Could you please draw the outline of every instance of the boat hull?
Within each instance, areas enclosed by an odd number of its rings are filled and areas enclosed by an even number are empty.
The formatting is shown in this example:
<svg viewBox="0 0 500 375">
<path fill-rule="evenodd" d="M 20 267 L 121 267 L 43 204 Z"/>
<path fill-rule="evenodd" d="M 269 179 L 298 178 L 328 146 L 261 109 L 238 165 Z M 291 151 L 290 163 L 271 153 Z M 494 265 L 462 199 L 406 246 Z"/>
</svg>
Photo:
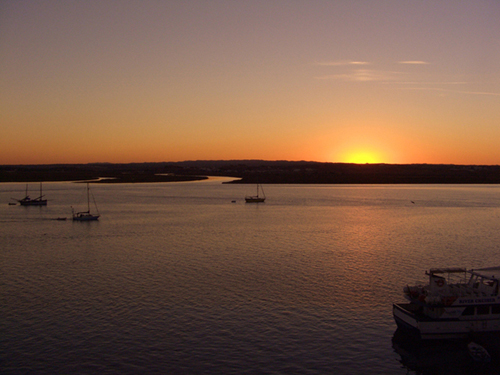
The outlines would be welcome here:
<svg viewBox="0 0 500 375">
<path fill-rule="evenodd" d="M 265 198 L 255 197 L 246 197 L 245 200 L 246 203 L 260 203 L 265 202 Z"/>
<path fill-rule="evenodd" d="M 77 218 L 73 218 L 73 221 L 78 221 L 82 222 L 87 221 L 96 221 L 98 220 L 98 216 L 93 216 L 93 217 Z"/>
<path fill-rule="evenodd" d="M 100 215 L 84 214 L 75 214 L 73 217 L 73 221 L 94 221 L 98 220 L 99 216 Z"/>
<path fill-rule="evenodd" d="M 260 203 L 264 202 L 266 198 L 265 195 L 264 191 L 261 185 L 259 184 L 257 184 L 257 186 L 256 195 L 252 196 L 251 195 L 245 196 L 245 199 L 246 203 Z M 259 193 L 259 189 L 262 193 L 262 194 Z"/>
<path fill-rule="evenodd" d="M 423 339 L 443 339 L 467 337 L 470 333 L 476 333 L 495 332 L 500 331 L 500 318 L 497 316 L 488 316 L 487 318 L 451 319 L 433 319 L 417 313 L 416 310 L 417 306 L 410 304 L 393 304 L 393 311 L 394 318 L 399 328 L 406 330 L 419 335 Z"/>
<path fill-rule="evenodd" d="M 88 207 L 87 211 L 75 212 L 73 208 L 72 207 L 73 215 L 73 221 L 77 221 L 81 222 L 88 221 L 97 221 L 100 216 L 96 206 L 97 214 L 92 214 L 90 211 L 90 190 L 89 183 L 87 183 L 87 207 Z M 94 203 L 95 205 L 95 201 L 94 199 Z"/>
<path fill-rule="evenodd" d="M 20 205 L 25 206 L 46 206 L 47 204 L 47 200 L 38 200 L 22 201 L 23 200 L 19 201 Z"/>
</svg>

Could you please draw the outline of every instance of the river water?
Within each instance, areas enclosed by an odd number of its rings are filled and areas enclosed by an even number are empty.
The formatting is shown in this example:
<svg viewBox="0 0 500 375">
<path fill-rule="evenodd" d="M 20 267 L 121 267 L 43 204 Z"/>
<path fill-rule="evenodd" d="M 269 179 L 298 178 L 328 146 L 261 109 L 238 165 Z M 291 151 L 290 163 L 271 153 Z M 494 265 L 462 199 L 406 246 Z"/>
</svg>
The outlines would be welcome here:
<svg viewBox="0 0 500 375">
<path fill-rule="evenodd" d="M 1 271 L 0 340 L 2 374 L 433 374 L 497 373 L 495 368 L 478 368 L 468 358 L 464 342 L 413 343 L 397 330 L 392 315 L 392 302 L 403 302 L 402 287 L 425 279 L 426 268 L 456 266 L 475 268 L 500 265 L 500 185 L 263 185 L 268 200 L 262 204 L 245 204 L 243 196 L 255 193 L 255 186 L 221 183 L 227 180 L 218 178 L 200 182 L 143 184 L 90 184 L 101 216 L 98 222 L 72 222 L 70 207 L 86 207 L 85 185 L 73 183 L 44 183 L 44 194 L 49 201 L 47 207 L 26 207 L 7 205 L 11 198 L 24 198 L 25 184 L 0 184 L 0 261 Z M 38 184 L 31 184 L 30 196 L 37 197 Z"/>
</svg>

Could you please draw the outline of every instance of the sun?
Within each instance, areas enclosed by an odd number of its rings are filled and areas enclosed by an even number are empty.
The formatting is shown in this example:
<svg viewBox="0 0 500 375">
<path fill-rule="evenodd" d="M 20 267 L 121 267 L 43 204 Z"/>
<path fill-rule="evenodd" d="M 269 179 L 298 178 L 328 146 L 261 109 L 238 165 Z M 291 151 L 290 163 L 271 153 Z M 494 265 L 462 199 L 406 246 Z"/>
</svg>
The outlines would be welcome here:
<svg viewBox="0 0 500 375">
<path fill-rule="evenodd" d="M 347 154 L 345 158 L 345 162 L 349 163 L 362 164 L 372 164 L 381 163 L 380 159 L 376 154 L 372 152 L 362 151 L 355 151 L 357 152 L 352 152 Z"/>
</svg>

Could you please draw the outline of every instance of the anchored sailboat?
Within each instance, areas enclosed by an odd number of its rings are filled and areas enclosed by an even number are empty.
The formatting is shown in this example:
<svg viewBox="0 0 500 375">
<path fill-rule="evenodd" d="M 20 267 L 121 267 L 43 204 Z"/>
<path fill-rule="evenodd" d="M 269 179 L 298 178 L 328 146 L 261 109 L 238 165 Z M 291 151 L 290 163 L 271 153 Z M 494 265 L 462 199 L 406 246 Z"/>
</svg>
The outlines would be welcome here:
<svg viewBox="0 0 500 375">
<path fill-rule="evenodd" d="M 94 203 L 96 210 L 96 214 L 91 213 L 90 210 L 90 192 L 89 183 L 87 183 L 87 211 L 75 212 L 72 206 L 73 217 L 73 221 L 93 221 L 97 220 L 100 216 L 94 197 L 93 196 Z"/>
<path fill-rule="evenodd" d="M 257 184 L 257 191 L 255 196 L 246 196 L 245 199 L 246 203 L 260 203 L 265 201 L 266 197 L 263 189 L 261 185 L 259 184 Z M 262 195 L 259 195 L 259 191 L 263 192 L 262 193 Z"/>
<path fill-rule="evenodd" d="M 19 200 L 17 200 L 21 206 L 46 206 L 47 204 L 47 199 L 43 199 L 42 188 L 42 184 L 40 181 L 40 196 L 36 198 L 32 199 L 29 197 L 28 192 L 28 184 L 26 184 L 26 194 L 24 198 Z"/>
</svg>

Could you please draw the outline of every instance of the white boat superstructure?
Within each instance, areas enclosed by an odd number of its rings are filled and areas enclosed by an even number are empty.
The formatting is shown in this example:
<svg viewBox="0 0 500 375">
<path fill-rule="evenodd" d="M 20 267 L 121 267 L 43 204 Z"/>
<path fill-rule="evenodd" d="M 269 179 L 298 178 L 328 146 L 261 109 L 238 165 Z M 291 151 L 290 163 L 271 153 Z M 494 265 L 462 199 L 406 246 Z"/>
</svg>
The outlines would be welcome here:
<svg viewBox="0 0 500 375">
<path fill-rule="evenodd" d="M 500 267 L 493 267 L 474 270 L 468 270 L 464 268 L 440 268 L 432 269 L 426 273 L 429 277 L 429 283 L 425 285 L 407 286 L 402 290 L 409 303 L 393 304 L 393 314 L 398 327 L 418 332 L 421 338 L 425 339 L 442 338 L 451 338 L 465 336 L 471 333 L 500 331 L 500 300 L 499 293 Z"/>
</svg>

